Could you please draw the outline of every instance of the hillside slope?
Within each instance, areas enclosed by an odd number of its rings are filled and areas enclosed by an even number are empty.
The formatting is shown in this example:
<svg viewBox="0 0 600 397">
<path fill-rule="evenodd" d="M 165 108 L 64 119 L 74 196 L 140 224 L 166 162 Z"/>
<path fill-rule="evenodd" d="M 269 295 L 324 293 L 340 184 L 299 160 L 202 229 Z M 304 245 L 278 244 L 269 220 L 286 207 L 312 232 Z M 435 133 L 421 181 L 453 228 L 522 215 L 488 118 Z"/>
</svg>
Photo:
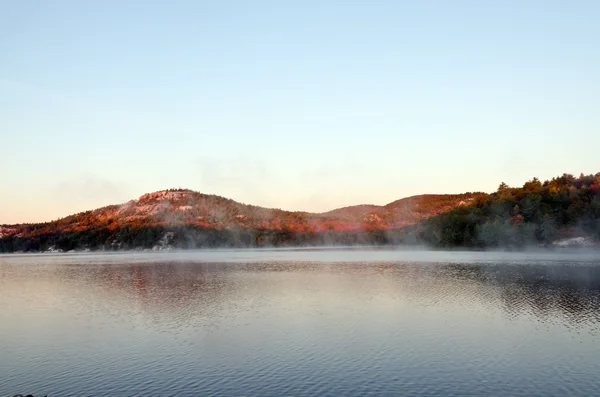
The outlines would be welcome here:
<svg viewBox="0 0 600 397">
<path fill-rule="evenodd" d="M 90 249 L 94 250 L 226 247 L 248 247 L 301 245 L 422 244 L 437 247 L 464 247 L 481 248 L 496 247 L 519 248 L 531 245 L 535 246 L 600 245 L 600 174 L 575 176 L 566 174 L 543 183 L 535 178 L 516 189 L 503 183 L 493 194 L 469 193 L 454 195 L 419 195 L 398 200 L 383 206 L 361 205 L 342 208 L 323 213 L 293 212 L 247 205 L 222 197 L 185 190 L 168 190 L 145 194 L 136 200 L 81 213 L 48 223 L 0 226 L 0 252 Z"/>
<path fill-rule="evenodd" d="M 73 215 L 53 222 L 4 226 L 0 228 L 0 252 L 80 249 L 147 248 L 173 245 L 185 247 L 224 246 L 253 246 L 291 244 L 319 244 L 321 237 L 327 236 L 325 240 L 336 242 L 339 236 L 331 237 L 332 233 L 347 234 L 342 243 L 374 243 L 369 240 L 348 239 L 349 234 L 363 234 L 379 230 L 393 229 L 414 224 L 429 217 L 438 215 L 457 206 L 466 205 L 481 194 L 468 193 L 459 195 L 420 195 L 399 200 L 385 206 L 365 205 L 343 208 L 323 213 L 293 212 L 247 205 L 223 197 L 182 189 L 173 189 L 146 194 L 122 205 L 113 205 Z"/>
<path fill-rule="evenodd" d="M 434 246 L 445 247 L 522 247 L 534 245 L 539 246 L 591 245 L 598 246 L 600 238 L 600 173 L 593 175 L 581 175 L 576 177 L 567 173 L 542 183 L 535 177 L 519 188 L 513 188 L 502 183 L 494 194 L 476 197 L 470 206 L 456 207 L 438 216 L 427 219 L 419 224 L 407 229 L 412 238 Z"/>
</svg>

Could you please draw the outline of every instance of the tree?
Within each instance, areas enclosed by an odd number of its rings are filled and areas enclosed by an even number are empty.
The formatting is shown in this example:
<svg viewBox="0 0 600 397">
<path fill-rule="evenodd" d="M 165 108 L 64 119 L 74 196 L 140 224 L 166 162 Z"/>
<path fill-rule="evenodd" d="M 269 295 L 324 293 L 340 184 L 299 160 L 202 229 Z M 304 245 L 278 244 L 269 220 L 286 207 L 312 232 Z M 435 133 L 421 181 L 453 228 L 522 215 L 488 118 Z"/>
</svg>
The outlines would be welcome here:
<svg viewBox="0 0 600 397">
<path fill-rule="evenodd" d="M 552 217 L 548 214 L 546 214 L 542 222 L 541 227 L 541 236 L 544 241 L 549 243 L 555 240 L 558 236 L 558 229 L 556 223 Z"/>
<path fill-rule="evenodd" d="M 499 186 L 497 191 L 500 193 L 501 192 L 503 192 L 510 188 L 509 187 L 505 182 L 502 182 Z"/>
<path fill-rule="evenodd" d="M 543 186 L 542 185 L 538 178 L 534 177 L 533 179 L 527 182 L 523 185 L 523 189 L 528 192 L 535 192 L 541 190 Z"/>
</svg>

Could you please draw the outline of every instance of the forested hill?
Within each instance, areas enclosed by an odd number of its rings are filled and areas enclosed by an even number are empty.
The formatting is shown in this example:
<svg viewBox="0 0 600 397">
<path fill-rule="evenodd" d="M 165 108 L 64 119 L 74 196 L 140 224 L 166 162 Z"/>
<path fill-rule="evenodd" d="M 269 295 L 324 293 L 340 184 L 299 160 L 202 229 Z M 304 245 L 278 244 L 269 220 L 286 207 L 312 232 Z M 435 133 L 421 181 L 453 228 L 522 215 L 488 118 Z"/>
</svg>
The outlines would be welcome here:
<svg viewBox="0 0 600 397">
<path fill-rule="evenodd" d="M 96 249 L 122 249 L 179 247 L 184 248 L 343 244 L 380 244 L 387 243 L 381 231 L 401 228 L 461 206 L 468 205 L 479 194 L 471 193 L 452 195 L 420 195 L 399 200 L 384 206 L 362 205 L 344 208 L 324 213 L 292 212 L 243 204 L 223 197 L 182 189 L 172 189 L 143 195 L 138 199 L 119 205 L 114 205 L 73 215 L 53 222 L 34 224 L 8 225 L 0 226 L 0 252 Z"/>
<path fill-rule="evenodd" d="M 600 174 L 576 176 L 568 174 L 543 182 L 535 178 L 518 188 L 501 184 L 495 194 L 469 193 L 454 195 L 420 195 L 399 200 L 383 206 L 363 205 L 342 208 L 324 213 L 293 212 L 247 205 L 226 198 L 180 189 L 174 189 L 147 194 L 136 200 L 81 213 L 48 223 L 0 226 L 0 252 L 39 252 L 48 251 L 189 248 L 331 245 L 347 245 L 424 244 L 435 247 L 469 247 L 473 248 L 543 246 L 559 243 L 568 237 L 585 244 L 597 245 L 600 238 Z"/>
<path fill-rule="evenodd" d="M 600 238 L 600 173 L 593 175 L 581 175 L 577 177 L 567 174 L 542 183 L 536 178 L 525 183 L 522 187 L 514 188 L 502 183 L 494 194 L 477 196 L 469 206 L 459 207 L 438 216 L 430 218 L 406 231 L 412 239 L 422 241 L 434 246 L 447 247 L 521 247 L 533 245 L 542 246 L 562 244 L 568 239 L 581 245 L 597 245 Z"/>
</svg>

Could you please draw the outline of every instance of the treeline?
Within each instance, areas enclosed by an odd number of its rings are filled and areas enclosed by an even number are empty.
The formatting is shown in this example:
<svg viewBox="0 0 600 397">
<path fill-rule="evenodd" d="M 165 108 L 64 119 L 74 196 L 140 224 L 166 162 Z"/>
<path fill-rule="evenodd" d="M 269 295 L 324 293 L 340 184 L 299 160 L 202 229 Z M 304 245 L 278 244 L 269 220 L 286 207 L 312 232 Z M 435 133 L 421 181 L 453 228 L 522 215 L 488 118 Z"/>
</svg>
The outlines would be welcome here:
<svg viewBox="0 0 600 397">
<path fill-rule="evenodd" d="M 44 252 L 50 250 L 60 250 L 64 252 L 75 250 L 104 250 L 108 251 L 162 248 L 190 249 L 211 248 L 242 248 L 265 247 L 306 246 L 322 246 L 337 245 L 341 246 L 364 245 L 382 245 L 402 242 L 400 231 L 375 230 L 371 231 L 343 231 L 297 232 L 286 230 L 264 229 L 250 230 L 214 229 L 186 225 L 175 227 L 154 226 L 140 227 L 121 226 L 118 230 L 111 230 L 105 227 L 80 231 L 56 232 L 31 236 L 10 236 L 0 239 L 0 252 Z"/>
<path fill-rule="evenodd" d="M 446 247 L 521 247 L 529 245 L 547 245 L 561 238 L 583 236 L 600 239 L 600 173 L 593 175 L 581 175 L 577 177 L 567 174 L 542 183 L 536 177 L 519 188 L 513 188 L 502 183 L 494 194 L 477 196 L 470 205 L 456 208 L 444 214 L 428 219 L 421 223 L 410 228 L 409 233 L 418 239 L 433 246 Z"/>
</svg>

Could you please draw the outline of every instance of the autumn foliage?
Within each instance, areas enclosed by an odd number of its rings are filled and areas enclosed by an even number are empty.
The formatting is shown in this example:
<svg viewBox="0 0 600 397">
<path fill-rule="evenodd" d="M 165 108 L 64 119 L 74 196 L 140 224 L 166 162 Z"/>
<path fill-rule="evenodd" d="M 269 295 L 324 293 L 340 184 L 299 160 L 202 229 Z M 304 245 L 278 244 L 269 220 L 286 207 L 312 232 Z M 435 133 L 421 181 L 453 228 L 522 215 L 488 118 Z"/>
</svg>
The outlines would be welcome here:
<svg viewBox="0 0 600 397">
<path fill-rule="evenodd" d="M 454 195 L 419 195 L 395 201 L 384 206 L 362 205 L 342 208 L 324 213 L 292 212 L 243 204 L 220 196 L 208 195 L 184 189 L 173 189 L 146 194 L 137 200 L 80 213 L 48 223 L 0 226 L 0 252 L 29 251 L 43 251 L 53 248 L 67 251 L 79 249 L 103 250 L 149 248 L 159 245 L 186 248 L 279 246 L 286 245 L 423 244 L 444 247 L 464 246 L 471 247 L 510 246 L 519 247 L 529 244 L 547 244 L 560 237 L 584 235 L 600 237 L 600 174 L 575 176 L 567 174 L 542 183 L 535 178 L 518 188 L 512 188 L 503 183 L 493 194 L 469 193 Z"/>
</svg>

